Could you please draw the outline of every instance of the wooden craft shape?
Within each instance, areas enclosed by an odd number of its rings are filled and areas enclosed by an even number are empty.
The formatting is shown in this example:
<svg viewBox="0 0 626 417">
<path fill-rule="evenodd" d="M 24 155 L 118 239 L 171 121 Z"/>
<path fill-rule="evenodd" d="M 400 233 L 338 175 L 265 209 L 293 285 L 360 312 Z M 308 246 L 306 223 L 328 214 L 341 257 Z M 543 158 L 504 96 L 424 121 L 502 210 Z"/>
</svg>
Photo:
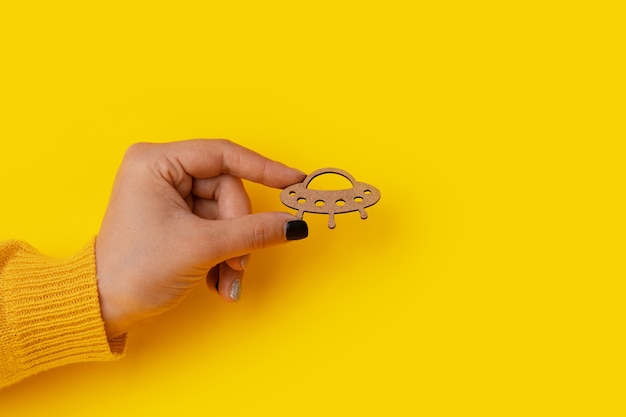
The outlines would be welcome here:
<svg viewBox="0 0 626 417">
<path fill-rule="evenodd" d="M 280 199 L 286 206 L 298 210 L 296 217 L 301 220 L 305 212 L 324 214 L 329 214 L 328 228 L 335 229 L 334 215 L 338 213 L 345 213 L 359 211 L 362 219 L 366 219 L 368 215 L 365 208 L 373 205 L 379 201 L 381 196 L 379 190 L 368 184 L 356 181 L 354 177 L 346 171 L 335 168 L 324 168 L 315 171 L 307 176 L 304 181 L 286 188 L 280 193 Z M 343 176 L 352 183 L 353 188 L 338 190 L 323 190 L 307 189 L 308 185 L 316 176 L 331 173 Z"/>
</svg>

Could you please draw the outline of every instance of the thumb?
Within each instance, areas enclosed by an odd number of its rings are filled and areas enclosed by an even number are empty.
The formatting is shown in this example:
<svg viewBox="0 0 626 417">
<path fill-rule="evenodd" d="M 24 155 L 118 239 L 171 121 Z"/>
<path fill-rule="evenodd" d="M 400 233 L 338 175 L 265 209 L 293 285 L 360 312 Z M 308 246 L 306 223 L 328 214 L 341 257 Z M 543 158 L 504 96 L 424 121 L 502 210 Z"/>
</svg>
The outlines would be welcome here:
<svg viewBox="0 0 626 417">
<path fill-rule="evenodd" d="M 263 213 L 246 215 L 231 219 L 211 221 L 211 232 L 207 237 L 212 241 L 206 242 L 220 262 L 235 257 L 244 255 L 256 250 L 276 245 L 290 241 L 302 239 L 308 237 L 308 227 L 306 223 L 287 213 L 277 212 L 267 212 Z"/>
</svg>

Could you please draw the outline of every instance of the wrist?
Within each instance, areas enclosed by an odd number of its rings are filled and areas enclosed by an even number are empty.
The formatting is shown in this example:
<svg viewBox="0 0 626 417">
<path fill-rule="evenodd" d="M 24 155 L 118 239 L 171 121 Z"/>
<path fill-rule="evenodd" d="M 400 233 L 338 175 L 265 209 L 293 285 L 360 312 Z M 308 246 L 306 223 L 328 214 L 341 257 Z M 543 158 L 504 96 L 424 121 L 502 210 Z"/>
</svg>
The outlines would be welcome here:
<svg viewBox="0 0 626 417">
<path fill-rule="evenodd" d="M 131 320 L 128 319 L 124 313 L 123 304 L 117 294 L 118 292 L 109 278 L 111 274 L 106 264 L 97 240 L 95 249 L 96 259 L 96 274 L 101 316 L 104 323 L 105 330 L 108 338 L 112 339 L 127 333 L 132 324 Z"/>
<path fill-rule="evenodd" d="M 120 313 L 118 308 L 116 308 L 115 304 L 107 294 L 107 292 L 102 290 L 100 285 L 98 285 L 100 301 L 101 316 L 103 320 L 106 333 L 108 338 L 112 339 L 127 333 L 130 327 L 130 323 L 127 322 Z M 99 284 L 100 280 L 98 280 Z"/>
</svg>

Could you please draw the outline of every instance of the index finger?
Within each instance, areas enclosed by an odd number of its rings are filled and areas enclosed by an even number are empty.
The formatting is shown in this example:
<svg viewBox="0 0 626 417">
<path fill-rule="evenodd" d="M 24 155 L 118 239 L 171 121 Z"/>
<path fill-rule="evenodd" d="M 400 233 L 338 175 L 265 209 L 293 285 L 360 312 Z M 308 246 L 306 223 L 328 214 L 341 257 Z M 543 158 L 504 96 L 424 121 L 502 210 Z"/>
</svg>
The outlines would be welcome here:
<svg viewBox="0 0 626 417">
<path fill-rule="evenodd" d="M 245 179 L 271 187 L 278 188 L 284 188 L 304 180 L 307 174 L 266 157 L 226 139 L 197 139 L 163 144 L 165 153 L 171 158 L 175 158 L 185 171 L 190 175 L 196 178 L 209 178 L 222 174 L 226 174 Z"/>
</svg>

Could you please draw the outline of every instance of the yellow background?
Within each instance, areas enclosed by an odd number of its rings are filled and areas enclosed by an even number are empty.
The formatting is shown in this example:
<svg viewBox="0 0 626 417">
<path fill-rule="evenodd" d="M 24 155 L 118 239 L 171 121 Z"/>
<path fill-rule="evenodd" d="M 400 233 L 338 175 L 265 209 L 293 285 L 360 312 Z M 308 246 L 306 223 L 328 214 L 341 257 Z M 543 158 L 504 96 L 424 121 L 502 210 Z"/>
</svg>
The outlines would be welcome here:
<svg viewBox="0 0 626 417">
<path fill-rule="evenodd" d="M 626 412 L 624 350 L 624 139 L 624 14 L 614 2 L 364 2 L 176 2 L 165 8 L 157 2 L 54 2 L 4 2 L 0 9 L 0 174 L 1 180 L 0 239 L 21 238 L 53 257 L 71 255 L 98 231 L 116 170 L 126 147 L 136 141 L 167 141 L 201 137 L 225 137 L 308 172 L 327 166 L 340 167 L 381 189 L 382 198 L 363 222 L 356 213 L 338 215 L 336 230 L 326 229 L 327 216 L 304 215 L 310 226 L 309 239 L 256 253 L 249 266 L 240 304 L 227 305 L 201 287 L 182 305 L 131 333 L 127 356 L 119 362 L 78 364 L 46 372 L 0 392 L 1 416 L 170 415 L 480 415 L 622 415 Z M 283 210 L 278 191 L 247 183 L 255 211 Z"/>
</svg>

